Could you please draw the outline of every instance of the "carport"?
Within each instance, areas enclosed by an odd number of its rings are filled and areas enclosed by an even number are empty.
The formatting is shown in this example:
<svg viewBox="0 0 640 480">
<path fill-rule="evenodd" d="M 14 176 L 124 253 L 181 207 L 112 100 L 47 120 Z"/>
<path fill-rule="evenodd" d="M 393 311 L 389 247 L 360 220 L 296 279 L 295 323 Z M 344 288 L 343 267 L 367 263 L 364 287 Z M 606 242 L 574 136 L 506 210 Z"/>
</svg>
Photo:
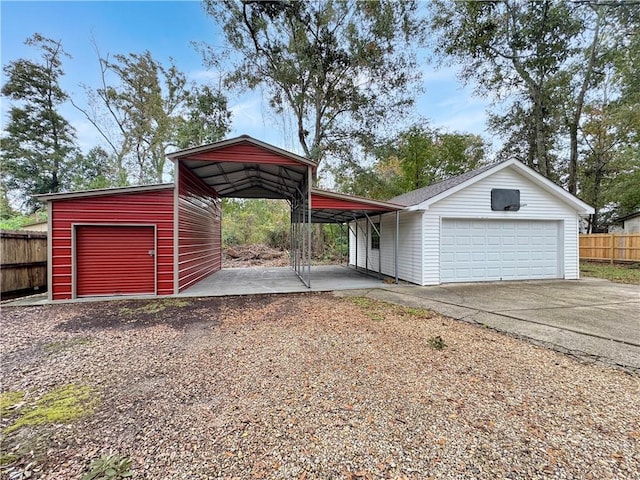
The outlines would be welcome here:
<svg viewBox="0 0 640 480">
<path fill-rule="evenodd" d="M 200 214 L 196 214 L 196 219 L 184 220 L 194 215 L 192 187 L 197 183 L 208 188 L 211 198 L 253 198 L 284 199 L 289 203 L 291 214 L 291 244 L 290 257 L 292 270 L 307 288 L 312 288 L 311 246 L 312 242 L 312 224 L 335 223 L 346 229 L 350 222 L 365 219 L 371 226 L 371 230 L 379 234 L 379 223 L 374 223 L 373 218 L 386 214 L 402 210 L 404 206 L 321 190 L 311 187 L 316 164 L 303 157 L 246 136 L 236 138 L 209 145 L 178 151 L 167 156 L 175 163 L 176 181 L 176 230 L 179 234 L 176 273 L 176 279 L 184 278 L 181 257 L 192 243 L 187 237 L 188 225 L 207 220 Z M 193 292 L 197 282 L 206 282 L 215 290 L 215 273 L 222 268 L 218 264 L 205 275 L 199 275 L 196 282 L 180 284 L 176 293 L 182 292 L 186 288 Z M 397 241 L 396 237 L 395 259 L 390 259 L 396 266 L 395 270 L 397 279 Z M 315 269 L 319 279 L 326 278 L 326 272 L 322 276 L 321 269 Z M 280 275 L 280 283 L 286 283 L 285 276 Z M 197 196 L 201 199 L 204 192 L 200 191 Z M 215 215 L 220 215 L 218 203 Z M 191 208 L 180 208 L 189 204 Z"/>
</svg>

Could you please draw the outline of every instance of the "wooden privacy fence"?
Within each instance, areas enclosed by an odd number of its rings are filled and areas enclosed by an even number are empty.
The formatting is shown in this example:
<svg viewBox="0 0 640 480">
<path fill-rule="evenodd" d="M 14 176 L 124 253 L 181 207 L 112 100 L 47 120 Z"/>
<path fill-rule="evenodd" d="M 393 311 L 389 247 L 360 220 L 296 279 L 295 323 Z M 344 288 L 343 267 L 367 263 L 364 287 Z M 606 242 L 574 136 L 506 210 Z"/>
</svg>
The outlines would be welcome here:
<svg viewBox="0 0 640 480">
<path fill-rule="evenodd" d="M 44 289 L 47 285 L 47 233 L 30 231 L 0 231 L 0 289 L 2 294 L 25 290 L 37 290 Z"/>
<path fill-rule="evenodd" d="M 579 251 L 581 260 L 589 260 L 608 261 L 612 263 L 617 261 L 622 262 L 640 262 L 640 233 L 622 234 L 611 233 L 613 234 L 585 234 L 579 236 Z"/>
</svg>

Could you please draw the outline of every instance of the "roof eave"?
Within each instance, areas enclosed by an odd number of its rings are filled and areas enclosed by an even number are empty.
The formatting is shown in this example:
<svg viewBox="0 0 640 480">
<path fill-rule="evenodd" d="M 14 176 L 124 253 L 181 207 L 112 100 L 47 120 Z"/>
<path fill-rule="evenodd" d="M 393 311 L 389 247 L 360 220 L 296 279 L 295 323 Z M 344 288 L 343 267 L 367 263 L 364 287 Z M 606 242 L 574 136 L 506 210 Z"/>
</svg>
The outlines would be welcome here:
<svg viewBox="0 0 640 480">
<path fill-rule="evenodd" d="M 350 201 L 357 202 L 374 206 L 378 206 L 382 208 L 393 210 L 402 210 L 406 208 L 405 206 L 398 204 L 388 202 L 380 201 L 362 197 L 334 192 L 324 190 L 315 188 L 311 188 L 311 193 L 314 194 L 322 195 L 340 200 Z"/>
<path fill-rule="evenodd" d="M 135 193 L 151 191 L 156 191 L 175 187 L 173 183 L 164 183 L 162 184 L 156 184 L 135 186 L 106 188 L 102 189 L 86 190 L 70 192 L 51 193 L 45 194 L 33 195 L 33 197 L 40 201 L 48 201 L 69 199 L 73 198 L 90 197 L 110 195 L 120 194 Z"/>
</svg>

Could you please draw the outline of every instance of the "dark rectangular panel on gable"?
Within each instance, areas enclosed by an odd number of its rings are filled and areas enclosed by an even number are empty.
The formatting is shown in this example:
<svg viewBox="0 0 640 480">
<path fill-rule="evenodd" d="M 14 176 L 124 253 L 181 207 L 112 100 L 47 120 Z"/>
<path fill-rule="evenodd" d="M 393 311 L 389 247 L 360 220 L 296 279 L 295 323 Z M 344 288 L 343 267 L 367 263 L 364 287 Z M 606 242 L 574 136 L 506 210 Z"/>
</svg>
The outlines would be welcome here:
<svg viewBox="0 0 640 480">
<path fill-rule="evenodd" d="M 491 209 L 494 211 L 518 211 L 520 208 L 520 191 L 515 189 L 491 189 Z"/>
</svg>

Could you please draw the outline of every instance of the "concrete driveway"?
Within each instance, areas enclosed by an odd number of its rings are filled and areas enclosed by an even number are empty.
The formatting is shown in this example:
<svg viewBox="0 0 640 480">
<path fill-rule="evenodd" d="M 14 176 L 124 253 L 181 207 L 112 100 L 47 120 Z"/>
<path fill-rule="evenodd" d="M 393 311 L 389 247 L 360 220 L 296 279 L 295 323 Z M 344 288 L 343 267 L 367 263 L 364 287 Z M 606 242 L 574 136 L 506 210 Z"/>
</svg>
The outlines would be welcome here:
<svg viewBox="0 0 640 480">
<path fill-rule="evenodd" d="M 588 278 L 577 281 L 546 281 L 451 284 L 434 287 L 394 286 L 359 292 L 362 295 L 407 306 L 426 308 L 450 317 L 479 324 L 528 338 L 536 342 L 585 359 L 617 365 L 640 373 L 640 286 L 617 284 L 605 280 Z M 356 292 L 342 292 L 343 295 L 356 295 Z"/>
</svg>

